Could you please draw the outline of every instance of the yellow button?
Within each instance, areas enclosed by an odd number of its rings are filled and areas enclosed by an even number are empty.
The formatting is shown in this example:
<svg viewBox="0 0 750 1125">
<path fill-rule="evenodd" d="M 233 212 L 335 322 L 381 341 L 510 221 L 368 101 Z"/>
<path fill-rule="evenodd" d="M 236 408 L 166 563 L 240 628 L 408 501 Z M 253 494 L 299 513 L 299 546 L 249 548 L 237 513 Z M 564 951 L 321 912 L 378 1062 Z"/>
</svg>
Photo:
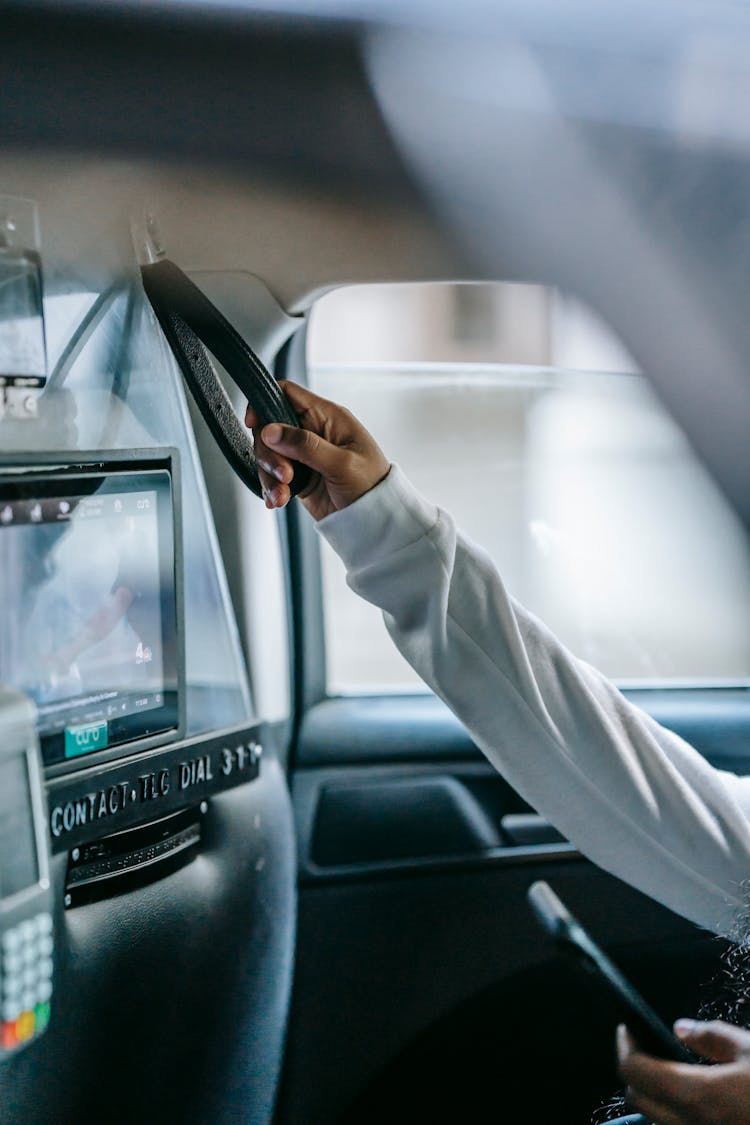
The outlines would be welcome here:
<svg viewBox="0 0 750 1125">
<path fill-rule="evenodd" d="M 35 1028 L 35 1017 L 33 1011 L 24 1011 L 18 1018 L 16 1022 L 16 1035 L 19 1042 L 25 1041 L 29 1039 L 33 1036 Z"/>
</svg>

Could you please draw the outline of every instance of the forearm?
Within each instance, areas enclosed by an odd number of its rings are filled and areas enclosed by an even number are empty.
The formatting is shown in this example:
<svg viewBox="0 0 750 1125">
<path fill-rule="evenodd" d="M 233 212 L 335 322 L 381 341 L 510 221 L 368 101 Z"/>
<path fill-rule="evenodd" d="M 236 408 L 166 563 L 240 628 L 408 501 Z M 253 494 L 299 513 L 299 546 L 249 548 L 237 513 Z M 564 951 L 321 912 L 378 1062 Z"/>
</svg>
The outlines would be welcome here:
<svg viewBox="0 0 750 1125">
<path fill-rule="evenodd" d="M 509 598 L 489 558 L 458 535 L 450 518 L 420 499 L 396 469 L 388 480 L 349 508 L 322 522 L 321 530 L 346 561 L 350 586 L 384 611 L 387 626 L 398 647 L 423 678 L 461 718 L 482 750 L 526 799 L 546 815 L 593 860 L 704 926 L 726 930 L 739 903 L 739 884 L 750 864 L 750 830 L 729 784 L 691 748 L 629 704 L 603 677 L 570 655 L 544 626 Z"/>
</svg>

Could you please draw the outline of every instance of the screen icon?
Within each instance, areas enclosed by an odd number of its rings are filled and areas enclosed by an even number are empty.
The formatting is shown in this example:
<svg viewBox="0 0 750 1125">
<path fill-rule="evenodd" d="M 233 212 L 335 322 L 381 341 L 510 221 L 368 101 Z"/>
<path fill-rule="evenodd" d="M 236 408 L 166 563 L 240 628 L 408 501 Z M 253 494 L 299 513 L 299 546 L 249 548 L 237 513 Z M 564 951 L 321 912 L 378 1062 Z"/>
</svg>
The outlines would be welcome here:
<svg viewBox="0 0 750 1125">
<path fill-rule="evenodd" d="M 94 751 L 107 748 L 108 742 L 108 726 L 106 721 L 82 726 L 66 728 L 64 733 L 65 745 L 65 757 L 70 758 Z"/>
<path fill-rule="evenodd" d="M 37 522 L 37 523 L 42 521 L 42 509 L 41 504 L 37 502 L 32 505 L 30 509 L 30 518 L 32 522 Z"/>
<path fill-rule="evenodd" d="M 14 513 L 12 507 L 8 504 L 3 507 L 0 511 L 0 522 L 5 525 L 7 525 L 14 521 Z"/>
<path fill-rule="evenodd" d="M 70 511 L 70 505 L 69 501 L 63 499 L 59 501 L 58 506 L 58 511 L 59 515 L 64 516 L 68 515 Z"/>
</svg>

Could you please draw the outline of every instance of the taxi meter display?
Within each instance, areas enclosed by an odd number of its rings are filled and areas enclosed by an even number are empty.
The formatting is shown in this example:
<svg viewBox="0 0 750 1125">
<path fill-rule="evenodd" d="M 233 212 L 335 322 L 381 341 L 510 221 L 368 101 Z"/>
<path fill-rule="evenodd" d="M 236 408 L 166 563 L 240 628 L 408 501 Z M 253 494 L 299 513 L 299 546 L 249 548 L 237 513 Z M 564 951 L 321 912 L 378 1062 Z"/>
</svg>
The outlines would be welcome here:
<svg viewBox="0 0 750 1125">
<path fill-rule="evenodd" d="M 178 727 L 174 527 L 170 472 L 157 469 L 134 472 L 94 473 L 0 473 L 0 569 L 5 581 L 0 606 L 0 680 L 28 694 L 36 704 L 42 752 L 47 764 L 65 761 Z"/>
</svg>

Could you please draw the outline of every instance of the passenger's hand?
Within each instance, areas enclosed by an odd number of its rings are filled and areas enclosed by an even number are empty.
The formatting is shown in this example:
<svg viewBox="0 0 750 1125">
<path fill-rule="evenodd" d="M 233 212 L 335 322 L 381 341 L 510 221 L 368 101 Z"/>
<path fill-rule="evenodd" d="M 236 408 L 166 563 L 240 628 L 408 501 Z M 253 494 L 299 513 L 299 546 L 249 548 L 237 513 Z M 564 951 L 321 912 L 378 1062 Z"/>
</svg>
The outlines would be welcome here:
<svg viewBox="0 0 750 1125">
<path fill-rule="evenodd" d="M 259 430 L 257 415 L 249 406 L 245 418 L 246 426 L 253 428 L 256 460 L 267 508 L 283 508 L 291 498 L 289 486 L 294 474 L 293 461 L 301 462 L 315 471 L 312 480 L 299 497 L 316 521 L 349 505 L 380 482 L 389 472 L 389 463 L 371 435 L 349 411 L 292 382 L 282 381 L 281 385 L 298 417 L 302 429 L 273 422 Z"/>
<path fill-rule="evenodd" d="M 714 1061 L 717 1065 L 685 1064 L 660 1060 L 641 1052 L 625 1028 L 618 1028 L 617 1042 L 620 1074 L 627 1085 L 627 1102 L 658 1125 L 750 1125 L 750 1032 L 719 1021 L 706 1023 L 680 1019 L 675 1025 L 675 1032 L 683 1042 L 700 1056 Z"/>
</svg>

